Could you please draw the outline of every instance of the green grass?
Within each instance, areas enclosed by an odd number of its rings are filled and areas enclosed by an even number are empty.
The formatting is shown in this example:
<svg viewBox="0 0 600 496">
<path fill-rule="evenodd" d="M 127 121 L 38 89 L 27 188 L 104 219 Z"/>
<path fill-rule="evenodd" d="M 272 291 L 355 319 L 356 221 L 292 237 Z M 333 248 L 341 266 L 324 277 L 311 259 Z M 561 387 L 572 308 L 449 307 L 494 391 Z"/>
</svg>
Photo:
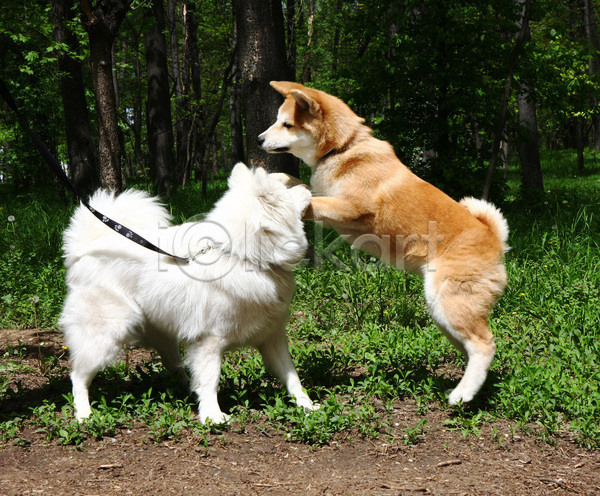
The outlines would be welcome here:
<svg viewBox="0 0 600 496">
<path fill-rule="evenodd" d="M 600 295 L 600 167 L 590 152 L 585 159 L 589 169 L 581 176 L 576 175 L 576 157 L 573 151 L 544 153 L 544 178 L 546 195 L 535 203 L 516 202 L 505 209 L 512 229 L 510 241 L 513 247 L 507 258 L 510 284 L 494 315 L 499 317 L 497 334 L 499 347 L 494 369 L 502 371 L 501 380 L 495 385 L 496 391 L 490 399 L 490 406 L 505 416 L 516 420 L 527 429 L 534 425 L 541 429 L 541 434 L 549 439 L 561 429 L 571 429 L 583 445 L 598 447 L 600 442 L 597 419 L 600 412 L 600 344 L 598 340 Z"/>
<path fill-rule="evenodd" d="M 148 443 L 191 434 L 204 442 L 209 434 L 226 430 L 244 431 L 255 426 L 283 431 L 289 439 L 317 445 L 331 443 L 342 436 L 389 437 L 394 401 L 414 400 L 420 413 L 439 408 L 448 410 L 447 428 L 478 436 L 483 425 L 506 419 L 518 429 L 552 442 L 566 433 L 584 447 L 599 448 L 600 389 L 600 316 L 600 167 L 590 151 L 586 156 L 589 169 L 578 178 L 573 151 L 543 153 L 545 194 L 534 201 L 520 198 L 517 171 L 509 171 L 509 199 L 501 206 L 509 221 L 511 250 L 505 258 L 509 277 L 508 288 L 491 315 L 490 325 L 497 338 L 498 349 L 487 383 L 471 407 L 449 408 L 443 393 L 457 382 L 453 370 L 462 371 L 463 361 L 428 318 L 422 295 L 422 282 L 418 277 L 391 269 L 336 242 L 336 234 L 308 225 L 308 234 L 323 262 L 317 268 L 308 262 L 296 270 L 297 288 L 288 329 L 293 358 L 308 393 L 323 406 L 309 417 L 292 405 L 278 383 L 266 373 L 258 354 L 250 349 L 228 353 L 222 373 L 220 403 L 234 416 L 231 426 L 200 426 L 194 419 L 195 403 L 185 390 L 179 389 L 154 361 L 130 371 L 121 364 L 103 372 L 93 385 L 94 415 L 82 425 L 73 422 L 69 380 L 62 364 L 48 359 L 45 373 L 50 379 L 51 399 L 29 403 L 0 419 L 0 441 L 26 444 L 25 427 L 32 426 L 57 443 L 79 445 L 89 438 L 103 438 L 138 421 L 146 423 Z M 0 326 L 54 328 L 64 296 L 64 274 L 60 258 L 60 234 L 72 209 L 49 196 L 9 198 L 3 194 L 0 206 L 1 250 L 0 257 Z M 0 346 L 0 398 L 14 401 L 30 396 L 11 381 L 13 376 L 29 372 L 19 367 L 21 348 Z M 190 188 L 176 194 L 172 207 L 176 220 L 183 220 L 209 207 L 199 199 L 199 190 Z M 425 417 L 422 422 L 405 426 L 400 443 L 412 444 L 427 435 Z M 216 198 L 221 180 L 211 194 Z"/>
<path fill-rule="evenodd" d="M 67 224 L 71 209 L 51 191 L 45 191 L 13 197 L 5 190 L 0 190 L 0 325 L 5 328 L 14 327 L 51 327 L 55 326 L 57 316 L 60 311 L 65 292 L 64 275 L 61 257 L 61 246 L 62 232 Z"/>
</svg>

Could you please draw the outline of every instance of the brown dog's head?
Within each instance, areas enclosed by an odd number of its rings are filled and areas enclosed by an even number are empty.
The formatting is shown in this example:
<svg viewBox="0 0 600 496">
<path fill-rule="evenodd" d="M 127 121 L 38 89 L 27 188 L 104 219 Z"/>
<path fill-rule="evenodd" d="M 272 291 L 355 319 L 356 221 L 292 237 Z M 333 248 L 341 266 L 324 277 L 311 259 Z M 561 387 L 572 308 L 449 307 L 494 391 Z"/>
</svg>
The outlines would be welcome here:
<svg viewBox="0 0 600 496">
<path fill-rule="evenodd" d="M 271 86 L 284 96 L 285 100 L 279 109 L 276 122 L 257 138 L 263 149 L 270 153 L 291 153 L 305 162 L 311 167 L 315 167 L 321 158 L 331 152 L 345 148 L 360 129 L 364 120 L 356 115 L 346 104 L 337 98 L 321 91 L 306 87 L 298 83 L 281 81 L 272 81 Z"/>
</svg>

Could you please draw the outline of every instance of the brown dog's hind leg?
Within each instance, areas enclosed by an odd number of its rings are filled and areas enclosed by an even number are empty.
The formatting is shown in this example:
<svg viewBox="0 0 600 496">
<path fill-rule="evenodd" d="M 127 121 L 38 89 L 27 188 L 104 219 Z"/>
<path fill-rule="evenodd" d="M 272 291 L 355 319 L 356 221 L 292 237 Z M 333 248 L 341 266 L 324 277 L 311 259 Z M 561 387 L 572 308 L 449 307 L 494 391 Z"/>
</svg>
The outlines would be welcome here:
<svg viewBox="0 0 600 496">
<path fill-rule="evenodd" d="M 450 392 L 448 401 L 452 405 L 471 401 L 485 382 L 496 348 L 487 320 L 491 309 L 497 298 L 497 284 L 492 284 L 487 281 L 459 281 L 441 277 L 437 274 L 425 276 L 425 293 L 431 315 L 440 329 L 465 357 L 467 364 L 463 377 L 455 389 Z"/>
</svg>

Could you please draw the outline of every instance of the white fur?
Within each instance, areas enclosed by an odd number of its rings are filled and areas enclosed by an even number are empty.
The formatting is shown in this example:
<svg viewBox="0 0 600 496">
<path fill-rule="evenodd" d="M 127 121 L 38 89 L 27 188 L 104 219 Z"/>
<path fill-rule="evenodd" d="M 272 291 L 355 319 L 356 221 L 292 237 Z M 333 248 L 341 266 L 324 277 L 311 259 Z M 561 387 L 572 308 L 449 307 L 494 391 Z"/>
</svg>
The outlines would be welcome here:
<svg viewBox="0 0 600 496">
<path fill-rule="evenodd" d="M 309 411 L 317 408 L 303 390 L 289 354 L 285 329 L 294 288 L 294 278 L 291 267 L 303 257 L 307 244 L 300 217 L 310 202 L 310 193 L 303 185 L 289 189 L 261 169 L 251 170 L 239 163 L 232 171 L 228 190 L 204 221 L 170 227 L 168 213 L 157 200 L 137 191 L 127 191 L 118 196 L 99 190 L 91 199 L 91 205 L 164 249 L 193 259 L 188 265 L 152 252 L 111 231 L 82 206 L 77 209 L 64 236 L 64 246 L 68 293 L 60 321 L 71 355 L 74 404 L 77 419 L 87 418 L 91 412 L 88 396 L 89 385 L 98 371 L 113 361 L 125 344 L 144 345 L 158 350 L 166 368 L 187 378 L 179 352 L 179 344 L 185 345 L 187 364 L 191 372 L 191 386 L 199 401 L 199 420 L 221 423 L 228 419 L 217 403 L 217 390 L 223 354 L 228 349 L 246 345 L 256 346 L 260 351 L 266 366 L 282 381 L 298 405 Z"/>
</svg>

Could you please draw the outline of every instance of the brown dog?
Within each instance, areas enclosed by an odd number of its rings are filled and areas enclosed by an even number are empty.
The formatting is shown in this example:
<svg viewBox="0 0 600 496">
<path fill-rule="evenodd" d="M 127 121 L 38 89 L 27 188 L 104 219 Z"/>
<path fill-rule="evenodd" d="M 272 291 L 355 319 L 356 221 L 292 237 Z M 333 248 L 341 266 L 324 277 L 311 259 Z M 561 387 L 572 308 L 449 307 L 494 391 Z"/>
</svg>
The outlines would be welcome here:
<svg viewBox="0 0 600 496">
<path fill-rule="evenodd" d="M 495 352 L 495 345 L 488 324 L 489 313 L 506 286 L 506 273 L 503 260 L 508 234 L 508 226 L 502 214 L 492 204 L 472 198 L 467 198 L 458 203 L 435 187 L 419 178 L 400 162 L 389 143 L 374 138 L 362 119 L 338 98 L 293 82 L 271 82 L 271 86 L 285 97 L 275 123 L 257 138 L 263 149 L 271 153 L 291 153 L 305 162 L 312 169 L 311 186 L 313 197 L 306 218 L 323 223 L 333 228 L 356 248 L 366 251 L 399 268 L 423 275 L 426 300 L 431 316 L 441 330 L 468 360 L 463 378 L 448 397 L 451 405 L 472 400 L 484 383 Z"/>
</svg>

